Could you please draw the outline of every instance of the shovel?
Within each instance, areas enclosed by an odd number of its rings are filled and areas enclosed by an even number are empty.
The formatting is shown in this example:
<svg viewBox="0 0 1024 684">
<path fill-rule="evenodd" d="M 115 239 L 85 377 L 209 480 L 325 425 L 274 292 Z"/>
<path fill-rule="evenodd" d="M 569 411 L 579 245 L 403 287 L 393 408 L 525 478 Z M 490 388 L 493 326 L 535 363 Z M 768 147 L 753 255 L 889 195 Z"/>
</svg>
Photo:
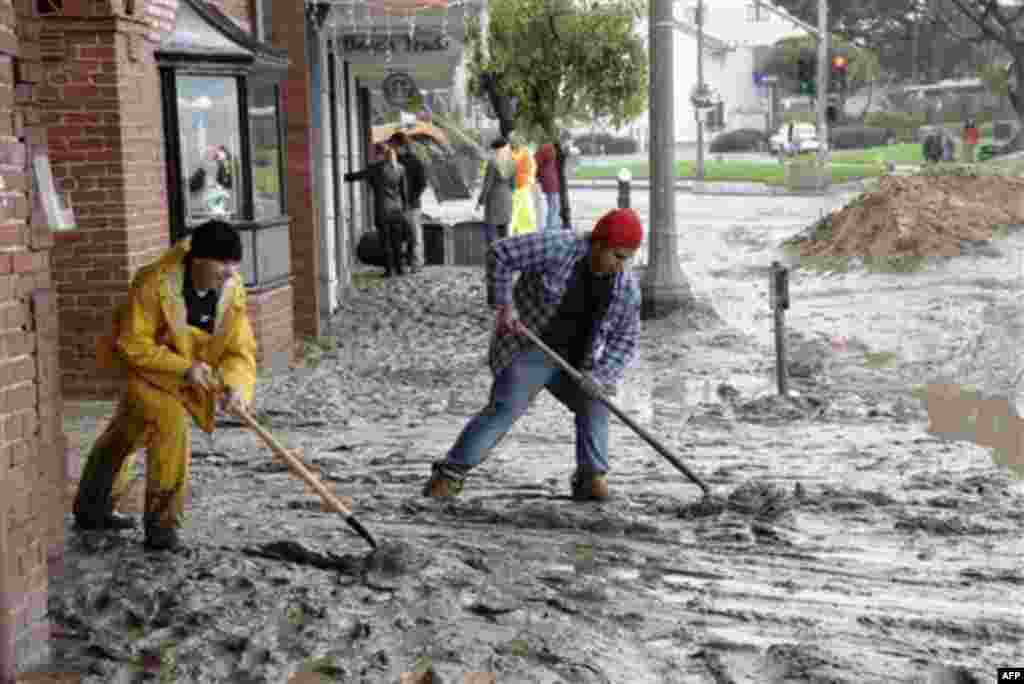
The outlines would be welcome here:
<svg viewBox="0 0 1024 684">
<path fill-rule="evenodd" d="M 590 390 L 581 373 L 574 368 L 563 359 L 553 350 L 540 340 L 537 335 L 524 325 L 521 329 L 524 335 L 540 348 L 550 360 L 554 362 L 575 381 L 589 396 L 600 401 L 611 411 L 677 469 L 685 475 L 701 489 L 705 500 L 713 496 L 706 483 L 705 483 L 658 440 L 633 420 L 602 393 L 595 393 Z"/>
<path fill-rule="evenodd" d="M 300 459 L 282 445 L 261 425 L 245 410 L 235 411 L 236 416 L 251 429 L 256 432 L 278 457 L 285 461 L 291 471 L 313 489 L 331 509 L 345 517 L 346 523 L 368 542 L 374 549 L 378 548 L 377 542 L 355 517 L 353 513 L 324 485 L 322 481 L 307 468 Z"/>
</svg>

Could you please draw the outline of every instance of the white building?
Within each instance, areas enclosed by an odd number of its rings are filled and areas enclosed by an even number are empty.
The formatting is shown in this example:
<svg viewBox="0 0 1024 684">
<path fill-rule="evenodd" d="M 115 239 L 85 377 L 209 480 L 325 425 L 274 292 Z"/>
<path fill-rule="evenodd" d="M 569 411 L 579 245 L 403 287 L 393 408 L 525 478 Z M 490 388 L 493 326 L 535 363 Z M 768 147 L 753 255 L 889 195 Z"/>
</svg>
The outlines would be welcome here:
<svg viewBox="0 0 1024 684">
<path fill-rule="evenodd" d="M 755 84 L 754 73 L 760 56 L 779 40 L 808 34 L 800 21 L 765 1 L 745 0 L 704 0 L 704 54 L 703 61 L 704 81 L 721 102 L 725 131 L 740 128 L 766 129 L 770 108 L 769 86 Z M 694 144 L 697 137 L 697 125 L 690 95 L 697 83 L 697 47 L 696 0 L 686 0 L 674 4 L 675 31 L 674 36 L 675 137 L 677 144 Z M 649 121 L 647 113 L 623 129 L 623 133 L 631 131 L 644 141 L 649 139 Z M 647 41 L 648 35 L 647 21 L 637 28 Z M 711 137 L 705 127 L 705 143 Z"/>
</svg>

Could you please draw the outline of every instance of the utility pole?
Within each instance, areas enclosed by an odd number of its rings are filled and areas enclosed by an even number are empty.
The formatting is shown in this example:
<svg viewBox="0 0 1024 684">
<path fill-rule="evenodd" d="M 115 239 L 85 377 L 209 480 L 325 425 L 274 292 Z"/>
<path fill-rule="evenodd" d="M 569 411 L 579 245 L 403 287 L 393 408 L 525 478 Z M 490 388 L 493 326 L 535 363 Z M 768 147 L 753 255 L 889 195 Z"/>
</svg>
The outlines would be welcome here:
<svg viewBox="0 0 1024 684">
<path fill-rule="evenodd" d="M 829 45 L 828 22 L 828 9 L 827 0 L 819 0 L 818 9 L 818 21 L 819 25 L 818 48 L 817 97 L 817 125 L 819 136 L 818 160 L 823 165 L 828 156 L 827 149 L 829 140 L 827 118 L 826 114 L 829 94 L 828 88 L 829 70 L 830 66 L 828 57 Z"/>
<path fill-rule="evenodd" d="M 650 122 L 649 156 L 651 171 L 650 198 L 650 219 L 647 227 L 648 265 L 642 280 L 642 317 L 647 319 L 664 317 L 693 303 L 693 296 L 680 264 L 678 236 L 676 232 L 675 197 L 675 172 L 674 53 L 674 39 L 673 0 L 649 0 L 649 38 L 651 60 L 649 82 Z"/>
<path fill-rule="evenodd" d="M 704 23 L 703 0 L 698 0 L 696 13 L 697 33 L 697 66 L 698 92 L 703 94 L 704 90 L 703 54 L 704 46 Z M 703 126 L 702 110 L 698 107 L 694 107 L 697 129 L 697 146 L 696 175 L 697 179 L 703 181 L 705 176 L 704 161 Z"/>
</svg>

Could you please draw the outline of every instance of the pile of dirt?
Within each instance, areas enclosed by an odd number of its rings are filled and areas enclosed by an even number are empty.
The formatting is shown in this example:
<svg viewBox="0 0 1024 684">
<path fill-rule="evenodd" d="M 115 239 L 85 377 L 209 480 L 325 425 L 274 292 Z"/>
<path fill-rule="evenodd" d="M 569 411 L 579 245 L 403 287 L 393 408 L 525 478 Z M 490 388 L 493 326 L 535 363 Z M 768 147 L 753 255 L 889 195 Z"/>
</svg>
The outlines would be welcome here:
<svg viewBox="0 0 1024 684">
<path fill-rule="evenodd" d="M 801 256 L 838 257 L 900 257 L 960 256 L 962 243 L 990 240 L 996 227 L 1024 223 L 1024 179 L 1011 177 L 929 176 L 883 177 L 877 189 L 866 193 L 842 209 L 831 214 L 815 227 L 813 235 L 796 239 Z"/>
</svg>

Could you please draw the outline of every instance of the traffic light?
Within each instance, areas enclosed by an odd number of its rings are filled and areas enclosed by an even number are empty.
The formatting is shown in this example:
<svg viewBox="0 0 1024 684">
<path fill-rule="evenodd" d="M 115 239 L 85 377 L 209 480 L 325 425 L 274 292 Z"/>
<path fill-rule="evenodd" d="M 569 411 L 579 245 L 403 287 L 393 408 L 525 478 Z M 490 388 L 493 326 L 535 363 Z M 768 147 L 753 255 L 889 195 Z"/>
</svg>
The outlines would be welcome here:
<svg viewBox="0 0 1024 684">
<path fill-rule="evenodd" d="M 797 78 L 799 85 L 798 92 L 802 95 L 807 95 L 813 98 L 816 94 L 815 64 L 813 54 L 806 52 L 801 52 L 798 58 L 797 67 Z"/>
<path fill-rule="evenodd" d="M 845 92 L 847 84 L 848 60 L 846 56 L 840 54 L 832 55 L 831 64 L 831 69 L 830 90 Z"/>
</svg>

